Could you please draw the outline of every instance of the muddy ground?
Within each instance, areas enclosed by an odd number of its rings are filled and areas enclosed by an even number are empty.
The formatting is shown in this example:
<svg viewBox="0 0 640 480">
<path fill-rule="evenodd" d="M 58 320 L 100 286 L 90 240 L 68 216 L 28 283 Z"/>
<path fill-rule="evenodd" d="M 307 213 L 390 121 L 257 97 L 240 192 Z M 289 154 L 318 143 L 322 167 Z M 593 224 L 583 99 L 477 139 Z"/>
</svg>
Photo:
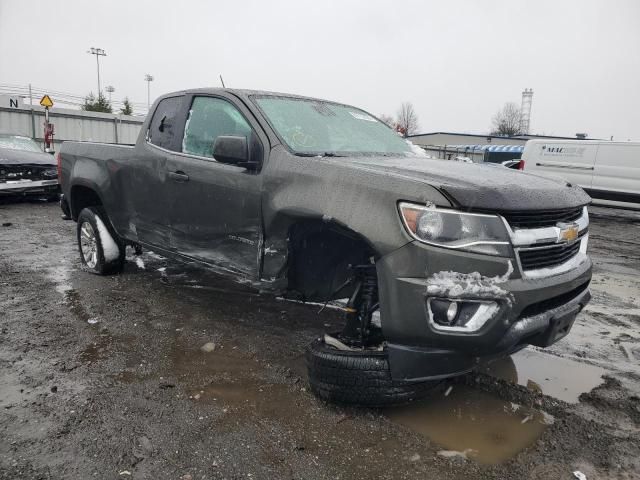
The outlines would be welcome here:
<svg viewBox="0 0 640 480">
<path fill-rule="evenodd" d="M 340 323 L 338 311 L 262 297 L 188 265 L 171 262 L 148 252 L 137 258 L 131 254 L 123 275 L 101 277 L 82 271 L 75 245 L 75 223 L 61 220 L 58 205 L 37 202 L 0 204 L 0 479 L 129 479 L 247 479 L 420 479 L 571 479 L 576 469 L 590 478 L 640 478 L 640 213 L 593 208 L 590 251 L 595 264 L 592 303 L 577 321 L 570 336 L 545 351 L 529 348 L 511 358 L 482 367 L 479 372 L 439 386 L 424 403 L 388 410 L 347 409 L 321 403 L 309 392 L 302 355 L 307 344 L 327 327 Z M 215 350 L 203 353 L 200 347 L 213 341 Z"/>
</svg>

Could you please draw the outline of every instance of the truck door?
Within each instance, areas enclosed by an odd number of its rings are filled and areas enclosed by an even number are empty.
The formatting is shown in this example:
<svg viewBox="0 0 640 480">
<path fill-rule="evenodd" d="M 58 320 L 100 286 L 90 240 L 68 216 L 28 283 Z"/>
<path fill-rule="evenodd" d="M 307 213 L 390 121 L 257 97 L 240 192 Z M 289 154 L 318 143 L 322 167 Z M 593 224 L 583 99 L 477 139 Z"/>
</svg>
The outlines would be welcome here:
<svg viewBox="0 0 640 480">
<path fill-rule="evenodd" d="M 167 188 L 166 165 L 168 159 L 181 149 L 182 129 L 184 125 L 185 108 L 184 95 L 162 98 L 155 109 L 146 134 L 146 141 L 139 142 L 134 155 L 129 161 L 125 171 L 121 176 L 126 184 L 125 192 L 129 223 L 128 229 L 139 242 L 166 250 L 170 248 L 170 235 L 168 211 L 169 204 Z"/>
<path fill-rule="evenodd" d="M 250 142 L 259 138 L 256 131 L 258 125 L 249 122 L 250 115 L 243 105 L 233 103 L 233 97 L 197 95 L 191 97 L 181 147 L 182 153 L 167 160 L 167 177 L 171 179 L 168 191 L 169 207 L 169 225 L 171 229 L 172 248 L 180 254 L 206 263 L 231 273 L 257 278 L 259 273 L 262 231 L 261 224 L 261 175 L 242 167 L 217 162 L 212 156 L 213 144 L 219 135 L 246 136 Z"/>
</svg>

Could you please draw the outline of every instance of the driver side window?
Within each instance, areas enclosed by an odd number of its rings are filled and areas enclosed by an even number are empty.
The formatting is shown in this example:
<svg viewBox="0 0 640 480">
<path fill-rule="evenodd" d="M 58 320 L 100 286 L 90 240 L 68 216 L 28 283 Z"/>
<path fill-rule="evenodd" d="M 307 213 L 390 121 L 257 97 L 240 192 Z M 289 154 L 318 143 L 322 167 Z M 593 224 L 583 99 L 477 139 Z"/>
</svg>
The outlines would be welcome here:
<svg viewBox="0 0 640 480">
<path fill-rule="evenodd" d="M 249 139 L 252 130 L 249 124 L 238 110 L 228 101 L 211 97 L 195 97 L 187 118 L 182 145 L 182 153 L 212 158 L 214 142 L 218 136 L 225 135 L 243 136 Z"/>
</svg>

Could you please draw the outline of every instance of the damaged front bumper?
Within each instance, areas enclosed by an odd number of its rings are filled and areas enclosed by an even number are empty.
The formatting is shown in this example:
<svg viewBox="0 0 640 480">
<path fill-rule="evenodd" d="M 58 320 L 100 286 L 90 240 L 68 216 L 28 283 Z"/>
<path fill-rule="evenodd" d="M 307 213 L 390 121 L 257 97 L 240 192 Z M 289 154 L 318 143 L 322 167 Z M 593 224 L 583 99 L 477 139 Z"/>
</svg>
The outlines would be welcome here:
<svg viewBox="0 0 640 480">
<path fill-rule="evenodd" d="M 57 178 L 52 180 L 23 180 L 0 182 L 0 195 L 17 195 L 34 194 L 32 195 L 44 194 L 48 195 L 58 193 L 60 189 Z"/>
<path fill-rule="evenodd" d="M 509 354 L 529 344 L 547 346 L 557 341 L 568 333 L 577 315 L 591 298 L 588 287 L 591 277 L 591 262 L 586 255 L 579 257 L 570 271 L 543 278 L 530 279 L 524 278 L 512 259 L 452 251 L 413 242 L 382 258 L 378 263 L 382 330 L 386 339 L 392 378 L 397 381 L 423 381 L 460 375 L 472 370 L 480 359 Z M 430 303 L 434 299 L 454 300 L 461 304 L 476 302 L 495 305 L 473 330 L 443 328 L 434 323 Z"/>
</svg>

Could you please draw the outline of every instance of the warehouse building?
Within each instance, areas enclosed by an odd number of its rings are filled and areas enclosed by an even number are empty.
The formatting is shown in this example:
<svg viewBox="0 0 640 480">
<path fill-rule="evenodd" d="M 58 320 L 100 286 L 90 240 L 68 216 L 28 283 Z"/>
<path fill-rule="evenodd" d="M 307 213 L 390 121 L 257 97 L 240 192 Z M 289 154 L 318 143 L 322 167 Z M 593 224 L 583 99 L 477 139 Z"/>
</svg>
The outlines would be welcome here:
<svg viewBox="0 0 640 480">
<path fill-rule="evenodd" d="M 503 136 L 470 134 L 449 132 L 433 132 L 421 134 L 411 135 L 407 138 L 413 143 L 423 148 L 432 157 L 444 159 L 472 161 L 476 163 L 483 162 L 490 162 L 495 163 L 520 158 L 527 140 L 544 138 L 551 139 L 574 140 L 579 137 L 565 137 L 534 135 Z"/>
</svg>

